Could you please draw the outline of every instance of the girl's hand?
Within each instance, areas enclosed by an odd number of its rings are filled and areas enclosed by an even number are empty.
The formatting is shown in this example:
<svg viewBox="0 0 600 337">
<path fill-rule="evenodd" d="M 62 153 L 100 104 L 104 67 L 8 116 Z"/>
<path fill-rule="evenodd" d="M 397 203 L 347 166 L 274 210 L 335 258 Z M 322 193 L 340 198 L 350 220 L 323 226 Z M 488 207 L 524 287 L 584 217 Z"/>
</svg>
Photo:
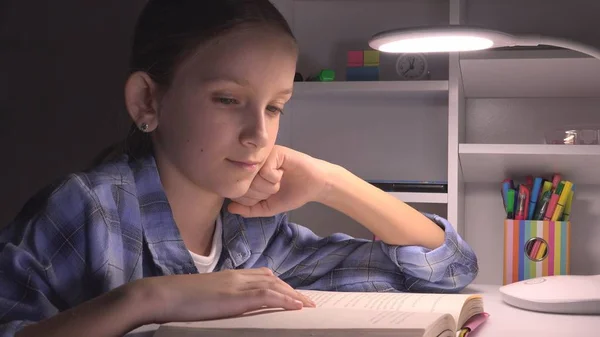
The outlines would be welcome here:
<svg viewBox="0 0 600 337">
<path fill-rule="evenodd" d="M 270 216 L 298 208 L 311 201 L 319 201 L 326 192 L 329 173 L 333 165 L 300 152 L 281 146 L 276 145 L 253 181 L 247 193 L 243 196 L 236 199 L 228 206 L 228 210 L 232 213 L 247 217 L 255 217 Z"/>
<path fill-rule="evenodd" d="M 147 306 L 151 312 L 151 323 L 160 324 L 170 322 L 179 322 L 205 320 L 229 317 L 264 308 L 281 308 L 289 310 L 298 310 L 304 306 L 315 307 L 312 301 L 295 290 L 276 276 L 267 267 L 258 269 L 231 270 L 202 274 L 178 275 L 155 277 L 138 280 L 139 287 L 146 290 L 138 292 L 144 294 L 149 293 L 155 303 Z"/>
</svg>

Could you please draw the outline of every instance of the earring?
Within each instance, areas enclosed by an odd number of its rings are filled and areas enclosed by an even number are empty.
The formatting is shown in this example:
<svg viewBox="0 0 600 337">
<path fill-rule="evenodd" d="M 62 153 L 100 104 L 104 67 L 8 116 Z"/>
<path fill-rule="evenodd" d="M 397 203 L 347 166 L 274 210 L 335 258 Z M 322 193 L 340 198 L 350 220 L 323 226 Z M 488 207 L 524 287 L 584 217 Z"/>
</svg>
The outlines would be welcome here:
<svg viewBox="0 0 600 337">
<path fill-rule="evenodd" d="M 143 132 L 147 132 L 149 127 L 150 126 L 146 123 L 141 123 L 139 127 L 139 129 Z"/>
</svg>

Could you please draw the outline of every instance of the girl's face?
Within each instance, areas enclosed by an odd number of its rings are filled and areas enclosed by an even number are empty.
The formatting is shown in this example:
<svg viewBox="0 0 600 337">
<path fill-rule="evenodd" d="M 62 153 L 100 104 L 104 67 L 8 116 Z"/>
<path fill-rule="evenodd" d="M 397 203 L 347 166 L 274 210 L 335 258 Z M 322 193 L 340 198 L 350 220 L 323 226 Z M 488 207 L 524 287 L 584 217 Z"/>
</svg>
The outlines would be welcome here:
<svg viewBox="0 0 600 337">
<path fill-rule="evenodd" d="M 177 68 L 171 85 L 158 102 L 158 127 L 154 133 L 155 151 L 161 172 L 167 169 L 169 175 L 179 176 L 174 180 L 191 182 L 202 189 L 226 198 L 236 198 L 246 193 L 253 179 L 271 151 L 275 143 L 279 126 L 280 114 L 285 104 L 291 97 L 297 57 L 296 47 L 291 38 L 281 33 L 265 28 L 250 27 L 235 30 L 200 47 Z"/>
</svg>

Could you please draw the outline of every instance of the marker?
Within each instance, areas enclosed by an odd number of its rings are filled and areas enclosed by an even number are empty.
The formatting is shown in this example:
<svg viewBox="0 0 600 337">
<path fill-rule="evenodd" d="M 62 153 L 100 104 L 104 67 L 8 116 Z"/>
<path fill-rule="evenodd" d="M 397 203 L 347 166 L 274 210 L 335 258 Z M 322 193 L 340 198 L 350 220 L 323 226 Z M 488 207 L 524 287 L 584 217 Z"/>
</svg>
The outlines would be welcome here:
<svg viewBox="0 0 600 337">
<path fill-rule="evenodd" d="M 525 196 L 524 199 L 524 206 L 523 215 L 525 220 L 530 219 L 528 218 L 529 210 L 528 212 L 529 207 L 530 193 L 531 188 L 527 186 L 523 186 L 522 188 L 522 192 L 523 192 Z"/>
<path fill-rule="evenodd" d="M 504 208 L 506 209 L 507 205 L 507 201 L 506 203 L 507 197 L 507 193 L 509 188 L 511 188 L 511 184 L 509 179 L 505 179 L 502 183 L 502 195 Z"/>
<path fill-rule="evenodd" d="M 538 203 L 540 202 L 545 192 L 553 190 L 552 189 L 552 182 L 548 181 L 544 181 L 542 186 L 542 190 L 539 197 Z"/>
<path fill-rule="evenodd" d="M 540 246 L 538 252 L 536 256 L 536 260 L 540 260 L 544 257 L 547 248 L 545 243 L 544 242 L 540 242 Z"/>
<path fill-rule="evenodd" d="M 515 220 L 525 220 L 526 217 L 528 213 L 529 191 L 527 186 L 523 184 L 522 183 L 519 187 L 519 193 L 517 206 L 517 210 L 515 216 Z"/>
<path fill-rule="evenodd" d="M 535 259 L 533 260 L 537 259 L 537 255 L 538 255 L 541 243 L 541 240 L 535 240 L 534 244 L 533 244 L 529 253 L 530 258 Z"/>
<path fill-rule="evenodd" d="M 526 186 L 531 190 L 533 186 L 534 180 L 532 176 L 526 176 L 526 181 L 525 186 Z"/>
<path fill-rule="evenodd" d="M 540 195 L 540 190 L 542 187 L 542 178 L 540 177 L 536 177 L 534 181 L 533 187 L 531 193 L 528 212 L 527 219 L 532 220 L 534 215 L 536 205 Z"/>
<path fill-rule="evenodd" d="M 547 190 L 543 195 L 537 206 L 538 207 L 535 212 L 535 216 L 534 220 L 543 220 L 547 208 L 552 194 L 550 190 Z"/>
<path fill-rule="evenodd" d="M 562 181 L 561 181 L 556 188 L 552 194 L 545 214 L 543 219 L 547 221 L 551 220 L 555 210 L 561 193 L 564 186 L 564 182 Z"/>
<path fill-rule="evenodd" d="M 569 221 L 570 219 L 570 217 L 572 202 L 575 189 L 575 185 L 573 185 L 569 194 L 569 196 L 566 203 L 565 208 L 563 212 L 562 221 Z"/>
<path fill-rule="evenodd" d="M 562 217 L 562 213 L 565 207 L 567 201 L 571 192 L 572 187 L 572 183 L 570 181 L 566 181 L 562 190 L 559 199 L 557 203 L 556 208 L 553 213 L 551 220 L 556 221 Z"/>
<path fill-rule="evenodd" d="M 525 195 L 521 190 L 518 194 L 517 208 L 515 214 L 515 220 L 524 220 L 524 206 L 526 203 L 525 199 Z M 523 185 L 522 184 L 520 189 L 522 189 Z"/>
<path fill-rule="evenodd" d="M 506 207 L 507 215 L 507 219 L 513 219 L 514 217 L 514 202 L 515 198 L 514 196 L 515 194 L 515 190 L 511 188 L 510 187 L 507 193 L 507 209 Z"/>
<path fill-rule="evenodd" d="M 552 182 L 552 189 L 556 189 L 561 180 L 561 175 L 557 173 L 553 175 Z"/>
</svg>

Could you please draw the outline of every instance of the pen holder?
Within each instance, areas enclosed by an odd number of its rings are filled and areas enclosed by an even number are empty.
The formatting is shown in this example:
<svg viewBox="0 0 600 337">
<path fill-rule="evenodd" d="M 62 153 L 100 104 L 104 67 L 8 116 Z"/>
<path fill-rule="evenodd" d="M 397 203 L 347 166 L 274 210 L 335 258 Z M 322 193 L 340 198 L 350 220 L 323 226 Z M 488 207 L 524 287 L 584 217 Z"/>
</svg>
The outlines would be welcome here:
<svg viewBox="0 0 600 337">
<path fill-rule="evenodd" d="M 570 221 L 546 221 L 524 220 L 505 220 L 504 229 L 504 260 L 503 281 L 505 285 L 511 283 L 536 277 L 556 275 L 568 275 L 570 271 L 570 234 L 571 226 Z"/>
</svg>

